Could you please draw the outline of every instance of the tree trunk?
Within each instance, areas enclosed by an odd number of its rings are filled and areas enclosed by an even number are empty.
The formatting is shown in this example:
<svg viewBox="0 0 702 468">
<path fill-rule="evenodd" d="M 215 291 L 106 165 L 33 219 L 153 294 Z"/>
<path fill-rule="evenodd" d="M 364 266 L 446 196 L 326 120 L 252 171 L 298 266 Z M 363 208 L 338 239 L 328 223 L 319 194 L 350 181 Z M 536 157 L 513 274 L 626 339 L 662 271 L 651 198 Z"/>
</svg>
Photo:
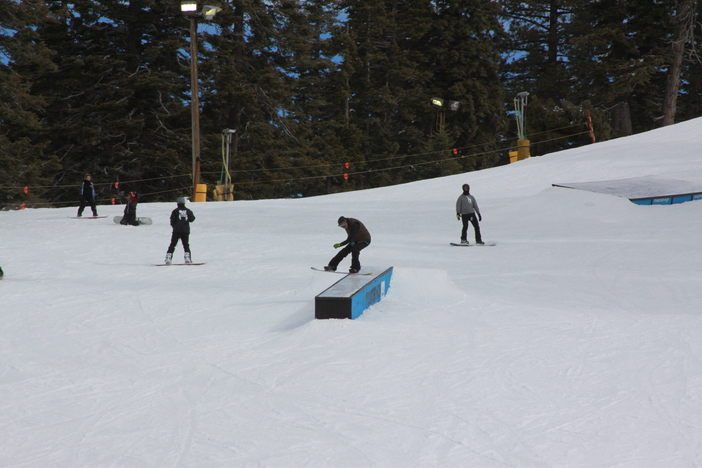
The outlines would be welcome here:
<svg viewBox="0 0 702 468">
<path fill-rule="evenodd" d="M 630 109 L 628 102 L 620 102 L 613 107 L 613 129 L 615 137 L 630 135 L 633 133 Z"/>
<path fill-rule="evenodd" d="M 677 12 L 674 22 L 676 25 L 675 37 L 672 43 L 672 60 L 668 74 L 664 98 L 663 109 L 663 126 L 670 125 L 674 123 L 680 84 L 680 78 L 685 46 L 692 39 L 695 14 L 695 0 L 680 0 L 677 5 Z"/>
</svg>

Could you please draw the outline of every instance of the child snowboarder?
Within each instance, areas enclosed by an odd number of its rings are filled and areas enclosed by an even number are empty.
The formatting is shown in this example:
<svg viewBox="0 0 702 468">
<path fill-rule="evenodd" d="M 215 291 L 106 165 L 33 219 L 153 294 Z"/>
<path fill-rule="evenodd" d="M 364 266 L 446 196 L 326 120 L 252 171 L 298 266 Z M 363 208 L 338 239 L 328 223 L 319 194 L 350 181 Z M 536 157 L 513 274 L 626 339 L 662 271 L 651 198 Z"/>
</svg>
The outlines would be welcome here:
<svg viewBox="0 0 702 468">
<path fill-rule="evenodd" d="M 190 225 L 195 219 L 193 212 L 185 206 L 186 200 L 185 196 L 177 199 L 177 208 L 172 211 L 170 218 L 170 223 L 173 228 L 173 230 L 170 244 L 168 248 L 164 263 L 168 265 L 172 264 L 172 256 L 179 239 L 182 243 L 184 252 L 184 259 L 186 264 L 192 264 L 191 253 L 189 243 Z"/>
<path fill-rule="evenodd" d="M 125 225 L 129 225 L 138 226 L 139 224 L 137 217 L 136 212 L 138 201 L 139 196 L 137 192 L 133 191 L 125 192 L 127 191 L 121 191 L 120 194 L 125 201 L 124 215 L 119 224 Z"/>
<path fill-rule="evenodd" d="M 482 221 L 482 217 L 476 200 L 470 193 L 470 188 L 469 184 L 463 184 L 462 188 L 463 192 L 458 198 L 456 202 L 456 215 L 458 220 L 462 221 L 461 244 L 468 244 L 467 235 L 467 230 L 469 221 L 473 225 L 475 233 L 475 239 L 477 244 L 485 244 L 482 240 L 478 221 Z"/>
<path fill-rule="evenodd" d="M 87 203 L 91 207 L 93 216 L 97 218 L 98 214 L 96 208 L 96 193 L 94 185 L 91 178 L 91 174 L 85 174 L 84 179 L 82 183 L 80 192 L 81 194 L 81 199 L 79 208 L 77 214 L 78 217 L 81 217 Z"/>
<path fill-rule="evenodd" d="M 352 262 L 348 273 L 358 273 L 361 268 L 359 257 L 360 251 L 369 245 L 371 241 L 371 236 L 363 223 L 356 219 L 342 216 L 338 220 L 338 226 L 347 231 L 347 239 L 342 242 L 333 245 L 335 249 L 345 245 L 345 247 L 335 256 L 330 261 L 328 265 L 323 268 L 327 271 L 335 271 L 339 263 L 350 253 L 352 254 Z"/>
</svg>

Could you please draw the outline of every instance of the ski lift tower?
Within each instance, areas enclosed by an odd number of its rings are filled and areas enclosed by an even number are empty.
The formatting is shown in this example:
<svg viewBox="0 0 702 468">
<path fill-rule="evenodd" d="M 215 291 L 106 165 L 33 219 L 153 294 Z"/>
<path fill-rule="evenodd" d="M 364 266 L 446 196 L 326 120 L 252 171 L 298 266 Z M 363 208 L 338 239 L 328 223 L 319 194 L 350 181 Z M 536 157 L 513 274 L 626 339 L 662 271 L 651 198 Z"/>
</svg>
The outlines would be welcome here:
<svg viewBox="0 0 702 468">
<path fill-rule="evenodd" d="M 231 129 L 227 128 L 222 130 L 222 141 L 223 165 L 220 183 L 217 188 L 222 197 L 222 200 L 227 201 L 233 201 L 233 187 L 230 169 L 231 144 L 233 135 L 236 133 L 236 129 Z"/>
<path fill-rule="evenodd" d="M 526 126 L 526 110 L 529 93 L 524 91 L 517 94 L 517 95 L 514 99 L 515 115 L 517 126 L 517 134 L 518 138 L 517 145 L 518 160 L 522 160 L 530 157 L 530 141 L 526 138 L 526 134 L 525 130 Z"/>
</svg>

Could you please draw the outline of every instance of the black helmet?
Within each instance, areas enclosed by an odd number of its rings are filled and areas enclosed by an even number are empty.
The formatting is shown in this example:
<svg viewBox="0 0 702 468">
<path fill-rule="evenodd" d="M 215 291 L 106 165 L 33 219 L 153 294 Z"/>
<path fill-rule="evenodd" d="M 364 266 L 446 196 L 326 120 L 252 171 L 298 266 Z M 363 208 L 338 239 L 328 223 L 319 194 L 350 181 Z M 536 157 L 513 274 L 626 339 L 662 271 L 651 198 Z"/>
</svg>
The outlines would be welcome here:
<svg viewBox="0 0 702 468">
<path fill-rule="evenodd" d="M 340 216 L 338 219 L 337 224 L 340 225 L 347 220 L 346 219 L 344 216 Z"/>
</svg>

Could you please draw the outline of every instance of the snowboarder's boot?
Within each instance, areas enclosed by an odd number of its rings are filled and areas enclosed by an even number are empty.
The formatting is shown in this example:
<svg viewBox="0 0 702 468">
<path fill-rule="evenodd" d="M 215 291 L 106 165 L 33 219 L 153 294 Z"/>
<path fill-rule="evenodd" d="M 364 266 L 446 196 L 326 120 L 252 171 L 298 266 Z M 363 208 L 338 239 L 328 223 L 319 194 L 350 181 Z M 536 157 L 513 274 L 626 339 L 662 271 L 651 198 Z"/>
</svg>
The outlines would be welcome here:
<svg viewBox="0 0 702 468">
<path fill-rule="evenodd" d="M 332 267 L 328 265 L 324 267 L 324 270 L 327 271 L 336 271 L 336 268 Z"/>
<path fill-rule="evenodd" d="M 184 256 L 184 260 L 186 264 L 191 264 L 192 262 L 191 257 L 191 253 L 189 252 L 185 252 Z"/>
<path fill-rule="evenodd" d="M 461 239 L 460 243 L 463 244 L 467 245 L 470 243 L 465 239 Z"/>
<path fill-rule="evenodd" d="M 166 265 L 170 265 L 172 262 L 172 253 L 167 253 L 165 258 L 164 262 Z"/>
<path fill-rule="evenodd" d="M 349 268 L 349 273 L 354 274 L 359 272 L 359 269 L 355 268 L 351 267 L 353 268 Z"/>
</svg>

